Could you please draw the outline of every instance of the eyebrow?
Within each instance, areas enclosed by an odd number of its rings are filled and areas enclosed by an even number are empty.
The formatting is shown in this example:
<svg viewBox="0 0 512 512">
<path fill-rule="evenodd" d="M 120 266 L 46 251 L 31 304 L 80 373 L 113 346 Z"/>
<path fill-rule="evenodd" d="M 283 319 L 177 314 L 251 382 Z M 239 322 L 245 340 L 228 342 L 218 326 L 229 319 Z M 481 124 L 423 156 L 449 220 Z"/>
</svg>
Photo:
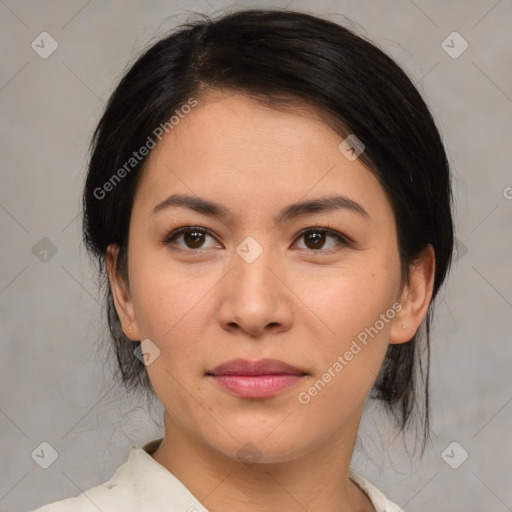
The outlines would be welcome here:
<svg viewBox="0 0 512 512">
<path fill-rule="evenodd" d="M 326 212 L 344 209 L 354 212 L 366 218 L 370 217 L 366 210 L 358 203 L 342 195 L 336 195 L 334 196 L 327 196 L 295 203 L 289 205 L 282 210 L 273 220 L 276 224 L 280 224 L 284 222 L 300 216 L 312 213 Z M 228 219 L 231 215 L 230 210 L 220 204 L 200 197 L 181 194 L 173 194 L 168 197 L 159 203 L 152 209 L 151 214 L 153 215 L 163 210 L 174 207 L 181 207 L 186 208 L 207 216 L 216 217 L 220 219 Z"/>
</svg>

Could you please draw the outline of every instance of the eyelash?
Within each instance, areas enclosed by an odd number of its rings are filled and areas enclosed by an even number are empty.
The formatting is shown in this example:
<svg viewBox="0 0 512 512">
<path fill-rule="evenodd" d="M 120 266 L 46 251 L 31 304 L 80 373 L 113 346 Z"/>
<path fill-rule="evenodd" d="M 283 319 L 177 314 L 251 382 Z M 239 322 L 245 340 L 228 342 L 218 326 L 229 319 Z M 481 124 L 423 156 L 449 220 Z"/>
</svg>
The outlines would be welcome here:
<svg viewBox="0 0 512 512">
<path fill-rule="evenodd" d="M 328 227 L 315 226 L 313 227 L 304 229 L 298 233 L 296 239 L 300 239 L 305 235 L 309 233 L 316 233 L 329 235 L 336 239 L 342 246 L 350 246 L 351 242 L 348 238 L 333 230 Z M 201 233 L 215 238 L 208 229 L 198 226 L 183 226 L 171 232 L 162 242 L 166 245 L 171 245 L 176 238 L 185 233 L 191 232 L 196 233 Z M 332 248 L 327 250 L 317 249 L 300 249 L 313 253 L 330 254 L 340 249 Z M 174 249 L 175 250 L 187 252 L 199 252 L 208 249 L 197 248 L 199 249 L 183 248 L 179 247 Z"/>
</svg>

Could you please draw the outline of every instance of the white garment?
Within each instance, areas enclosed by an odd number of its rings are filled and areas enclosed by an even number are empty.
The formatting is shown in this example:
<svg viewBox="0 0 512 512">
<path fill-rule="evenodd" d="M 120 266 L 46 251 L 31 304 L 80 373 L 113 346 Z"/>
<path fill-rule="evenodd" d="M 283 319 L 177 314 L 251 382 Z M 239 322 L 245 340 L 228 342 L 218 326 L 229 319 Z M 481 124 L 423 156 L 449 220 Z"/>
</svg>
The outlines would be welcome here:
<svg viewBox="0 0 512 512">
<path fill-rule="evenodd" d="M 154 460 L 150 455 L 158 446 L 162 439 L 156 439 L 146 444 L 142 447 L 132 447 L 127 461 L 118 467 L 110 479 L 104 483 L 87 490 L 79 496 L 52 503 L 34 510 L 33 512 L 96 512 L 100 511 L 105 512 L 209 512 L 175 476 L 163 466 Z M 404 512 L 399 506 L 391 502 L 375 487 L 350 468 L 348 477 L 361 488 L 369 498 L 377 512 Z"/>
</svg>

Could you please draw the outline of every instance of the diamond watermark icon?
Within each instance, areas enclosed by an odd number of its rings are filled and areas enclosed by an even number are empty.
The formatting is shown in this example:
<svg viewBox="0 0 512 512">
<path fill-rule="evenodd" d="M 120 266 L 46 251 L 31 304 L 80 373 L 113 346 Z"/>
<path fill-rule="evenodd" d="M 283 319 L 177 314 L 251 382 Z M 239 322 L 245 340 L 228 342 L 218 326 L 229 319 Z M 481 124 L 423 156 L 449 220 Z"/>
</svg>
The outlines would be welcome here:
<svg viewBox="0 0 512 512">
<path fill-rule="evenodd" d="M 351 134 L 341 142 L 338 147 L 339 150 L 348 160 L 353 161 L 357 159 L 365 150 L 365 146 L 359 138 L 355 134 Z"/>
<path fill-rule="evenodd" d="M 454 252 L 453 259 L 454 263 L 458 262 L 467 254 L 468 250 L 467 246 L 460 240 L 458 238 L 454 238 Z"/>
<path fill-rule="evenodd" d="M 262 246 L 252 237 L 248 236 L 237 246 L 236 251 L 239 255 L 241 257 L 249 264 L 253 262 L 262 254 L 263 250 Z"/>
<path fill-rule="evenodd" d="M 57 247 L 50 239 L 46 237 L 42 237 L 32 248 L 32 253 L 43 263 L 47 263 L 58 251 Z"/>
<path fill-rule="evenodd" d="M 246 466 L 251 467 L 261 459 L 262 455 L 259 449 L 252 443 L 248 441 L 237 453 L 237 459 L 245 464 Z"/>
<path fill-rule="evenodd" d="M 453 469 L 456 469 L 462 465 L 465 461 L 468 458 L 469 454 L 458 442 L 454 441 L 445 448 L 441 454 L 441 458 Z"/>
<path fill-rule="evenodd" d="M 135 348 L 134 353 L 137 358 L 147 366 L 148 366 L 158 358 L 160 354 L 160 349 L 149 339 L 145 339 Z"/>
<path fill-rule="evenodd" d="M 32 41 L 31 46 L 32 48 L 41 58 L 46 59 L 51 56 L 58 47 L 57 41 L 47 32 L 42 32 Z"/>
<path fill-rule="evenodd" d="M 58 453 L 47 441 L 42 442 L 35 448 L 31 454 L 32 459 L 38 464 L 41 468 L 46 469 L 52 465 L 58 457 Z"/>
<path fill-rule="evenodd" d="M 451 33 L 442 41 L 441 46 L 444 51 L 453 59 L 459 58 L 467 49 L 469 45 L 468 42 L 457 32 L 455 31 Z"/>
</svg>

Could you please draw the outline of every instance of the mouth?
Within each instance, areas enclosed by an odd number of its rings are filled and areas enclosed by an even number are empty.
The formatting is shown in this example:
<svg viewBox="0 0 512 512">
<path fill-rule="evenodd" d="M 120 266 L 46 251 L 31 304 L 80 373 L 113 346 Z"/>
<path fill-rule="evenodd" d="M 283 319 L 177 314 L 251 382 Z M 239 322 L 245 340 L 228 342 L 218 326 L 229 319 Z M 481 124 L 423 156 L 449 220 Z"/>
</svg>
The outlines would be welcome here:
<svg viewBox="0 0 512 512">
<path fill-rule="evenodd" d="M 282 361 L 271 359 L 264 359 L 256 361 L 250 361 L 242 359 L 235 359 L 226 362 L 207 372 L 206 376 L 212 379 L 221 389 L 237 396 L 248 398 L 268 398 L 276 395 L 298 383 L 309 374 Z"/>
</svg>

